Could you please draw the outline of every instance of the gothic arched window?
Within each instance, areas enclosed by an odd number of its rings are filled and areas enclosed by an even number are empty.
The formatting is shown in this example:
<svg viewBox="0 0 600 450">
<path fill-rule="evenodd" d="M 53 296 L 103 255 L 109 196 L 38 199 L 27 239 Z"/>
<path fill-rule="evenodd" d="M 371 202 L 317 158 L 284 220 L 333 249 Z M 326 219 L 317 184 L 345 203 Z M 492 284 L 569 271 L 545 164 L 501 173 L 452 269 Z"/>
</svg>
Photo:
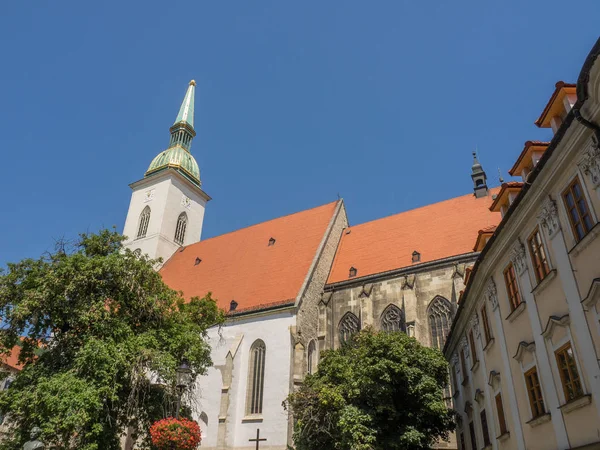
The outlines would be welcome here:
<svg viewBox="0 0 600 450">
<path fill-rule="evenodd" d="M 187 224 L 187 215 L 184 211 L 178 216 L 174 240 L 176 244 L 183 245 Z"/>
<path fill-rule="evenodd" d="M 444 346 L 447 336 L 449 332 L 453 317 L 453 311 L 451 303 L 446 299 L 440 296 L 436 296 L 431 302 L 428 308 L 428 317 L 431 341 L 431 346 L 441 350 Z"/>
<path fill-rule="evenodd" d="M 406 330 L 404 314 L 402 310 L 395 305 L 389 304 L 381 315 L 381 329 L 387 332 L 400 331 L 405 332 Z"/>
<path fill-rule="evenodd" d="M 254 342 L 250 350 L 250 358 L 246 408 L 247 415 L 257 414 L 261 414 L 263 405 L 264 382 L 265 370 L 265 359 L 266 347 L 264 342 L 259 339 Z"/>
<path fill-rule="evenodd" d="M 347 312 L 340 321 L 339 326 L 339 334 L 341 343 L 344 343 L 350 340 L 351 336 L 356 333 L 360 330 L 360 324 L 357 316 L 351 312 Z"/>
<path fill-rule="evenodd" d="M 316 344 L 314 340 L 313 340 L 309 343 L 308 350 L 307 358 L 308 360 L 308 374 L 313 374 L 316 369 L 318 360 L 318 356 L 317 351 Z"/>
<path fill-rule="evenodd" d="M 135 238 L 141 238 L 145 237 L 147 232 L 150 218 L 151 211 L 148 205 L 143 210 L 140 216 L 137 237 Z"/>
</svg>

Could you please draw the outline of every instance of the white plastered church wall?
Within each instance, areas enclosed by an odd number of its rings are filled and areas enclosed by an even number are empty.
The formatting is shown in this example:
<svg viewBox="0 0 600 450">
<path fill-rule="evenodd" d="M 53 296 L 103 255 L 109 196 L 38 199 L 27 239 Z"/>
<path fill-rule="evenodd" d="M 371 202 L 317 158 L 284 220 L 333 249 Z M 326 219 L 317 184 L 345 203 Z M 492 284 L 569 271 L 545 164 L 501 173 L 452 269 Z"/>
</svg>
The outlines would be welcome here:
<svg viewBox="0 0 600 450">
<path fill-rule="evenodd" d="M 182 212 L 186 213 L 188 220 L 183 245 L 189 245 L 200 240 L 207 197 L 202 191 L 174 170 L 168 169 L 143 179 L 130 185 L 133 191 L 123 233 L 129 239 L 123 244 L 132 250 L 140 249 L 142 253 L 154 258 L 162 257 L 165 261 L 181 246 L 174 241 L 178 217 Z M 151 213 L 146 236 L 142 238 L 137 238 L 141 214 L 146 206 L 150 208 Z"/>
<path fill-rule="evenodd" d="M 223 383 L 222 373 L 218 366 L 225 366 L 227 354 L 230 350 L 234 351 L 232 380 L 230 389 L 229 406 L 226 416 L 226 427 L 225 448 L 254 449 L 256 445 L 248 440 L 256 437 L 256 431 L 259 427 L 261 438 L 268 439 L 261 443 L 261 448 L 276 450 L 285 450 L 288 438 L 288 415 L 281 405 L 289 393 L 291 354 L 290 327 L 295 325 L 296 317 L 292 310 L 279 312 L 263 313 L 239 317 L 229 321 L 221 329 L 221 337 L 215 327 L 209 331 L 214 368 L 209 369 L 207 375 L 198 378 L 195 393 L 195 416 L 203 430 L 202 448 L 215 449 L 218 445 L 218 432 Z M 262 339 L 266 348 L 263 410 L 259 418 L 246 416 L 246 404 L 251 346 L 258 339 Z M 202 412 L 207 413 L 208 425 L 204 424 L 199 418 Z"/>
</svg>

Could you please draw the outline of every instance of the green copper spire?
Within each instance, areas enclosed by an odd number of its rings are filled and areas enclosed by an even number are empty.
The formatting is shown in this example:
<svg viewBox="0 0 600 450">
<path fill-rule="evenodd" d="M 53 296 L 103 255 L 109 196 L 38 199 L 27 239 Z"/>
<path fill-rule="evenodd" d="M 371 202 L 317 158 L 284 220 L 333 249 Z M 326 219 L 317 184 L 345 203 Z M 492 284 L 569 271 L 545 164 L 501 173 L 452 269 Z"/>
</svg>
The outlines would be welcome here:
<svg viewBox="0 0 600 450">
<path fill-rule="evenodd" d="M 194 100 L 196 83 L 193 79 L 189 84 L 187 91 L 175 122 L 170 128 L 171 137 L 169 147 L 154 158 L 145 174 L 145 178 L 164 169 L 172 168 L 178 171 L 199 187 L 201 185 L 199 167 L 190 151 L 192 139 L 197 135 L 193 127 L 194 119 Z"/>
<path fill-rule="evenodd" d="M 174 125 L 179 123 L 184 122 L 188 124 L 193 128 L 194 124 L 194 102 L 196 81 L 191 80 L 188 87 L 187 91 L 174 124 Z"/>
</svg>

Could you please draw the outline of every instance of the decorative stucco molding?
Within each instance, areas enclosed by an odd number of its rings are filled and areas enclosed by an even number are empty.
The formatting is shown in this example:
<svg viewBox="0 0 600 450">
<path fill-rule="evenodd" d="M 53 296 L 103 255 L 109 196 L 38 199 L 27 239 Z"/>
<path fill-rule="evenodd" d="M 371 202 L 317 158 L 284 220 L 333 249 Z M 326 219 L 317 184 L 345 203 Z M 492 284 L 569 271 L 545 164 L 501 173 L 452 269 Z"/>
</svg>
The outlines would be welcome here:
<svg viewBox="0 0 600 450">
<path fill-rule="evenodd" d="M 494 310 L 494 311 L 498 309 L 498 297 L 496 284 L 492 277 L 490 279 L 485 289 L 485 296 L 488 300 L 492 306 L 492 310 Z"/>
<path fill-rule="evenodd" d="M 484 398 L 485 398 L 484 394 L 482 390 L 478 388 L 475 393 L 474 398 L 476 402 L 480 405 L 483 405 Z"/>
<path fill-rule="evenodd" d="M 416 277 L 413 273 L 412 275 L 406 275 L 402 278 L 401 283 L 401 288 L 402 290 L 409 289 L 413 290 L 415 283 Z"/>
<path fill-rule="evenodd" d="M 527 264 L 525 247 L 519 238 L 516 245 L 511 249 L 510 253 L 510 257 L 513 264 L 518 274 L 521 275 L 527 270 Z"/>
<path fill-rule="evenodd" d="M 592 307 L 596 305 L 600 299 L 600 278 L 597 278 L 592 281 L 586 297 L 582 301 L 583 305 L 588 308 Z"/>
<path fill-rule="evenodd" d="M 600 149 L 597 142 L 594 139 L 585 149 L 583 152 L 583 156 L 578 165 L 582 171 L 584 173 L 588 176 L 593 184 L 594 188 L 600 187 Z"/>
<path fill-rule="evenodd" d="M 550 238 L 553 238 L 557 234 L 560 229 L 560 224 L 558 216 L 558 211 L 556 203 L 553 199 L 549 197 L 544 203 L 541 211 L 538 216 L 538 220 L 542 226 L 547 232 Z"/>
<path fill-rule="evenodd" d="M 525 354 L 525 352 L 533 353 L 535 350 L 535 342 L 529 342 L 521 341 L 518 345 L 518 347 L 516 353 L 513 357 L 516 360 L 521 363 Z"/>
<path fill-rule="evenodd" d="M 470 357 L 469 354 L 469 349 L 468 342 L 466 337 L 463 337 L 460 342 L 460 346 L 463 350 L 465 353 L 465 357 Z"/>
<path fill-rule="evenodd" d="M 543 338 L 550 339 L 553 335 L 556 327 L 568 327 L 570 323 L 570 317 L 568 313 L 560 317 L 556 316 L 550 316 L 550 317 L 542 334 Z"/>
<path fill-rule="evenodd" d="M 500 373 L 494 370 L 491 370 L 488 379 L 488 385 L 495 389 L 500 386 Z"/>
<path fill-rule="evenodd" d="M 480 338 L 481 334 L 480 332 L 479 321 L 478 315 L 475 313 L 471 319 L 471 326 L 474 331 L 476 337 L 479 338 Z"/>
</svg>

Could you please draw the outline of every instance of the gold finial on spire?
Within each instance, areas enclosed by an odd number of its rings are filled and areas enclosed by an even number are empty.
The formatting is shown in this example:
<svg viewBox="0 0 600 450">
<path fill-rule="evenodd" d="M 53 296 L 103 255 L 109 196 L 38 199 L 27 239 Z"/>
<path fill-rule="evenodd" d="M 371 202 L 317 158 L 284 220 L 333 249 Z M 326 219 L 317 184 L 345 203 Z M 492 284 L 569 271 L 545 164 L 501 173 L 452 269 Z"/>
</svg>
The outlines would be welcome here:
<svg viewBox="0 0 600 450">
<path fill-rule="evenodd" d="M 191 80 L 189 83 L 189 85 L 194 86 L 196 86 L 196 84 L 195 80 Z"/>
</svg>

